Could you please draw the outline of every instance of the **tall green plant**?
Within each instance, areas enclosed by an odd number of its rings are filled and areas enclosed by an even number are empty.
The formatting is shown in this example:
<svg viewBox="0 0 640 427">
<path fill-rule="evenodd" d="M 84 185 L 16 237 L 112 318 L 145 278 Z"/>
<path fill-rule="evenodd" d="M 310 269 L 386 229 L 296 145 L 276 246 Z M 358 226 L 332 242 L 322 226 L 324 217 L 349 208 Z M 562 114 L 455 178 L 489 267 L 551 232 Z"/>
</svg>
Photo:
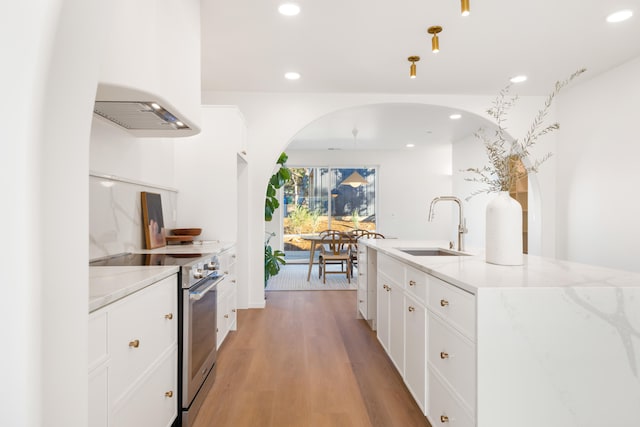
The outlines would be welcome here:
<svg viewBox="0 0 640 427">
<path fill-rule="evenodd" d="M 286 166 L 286 161 L 288 160 L 288 156 L 283 152 L 276 163 L 281 166 L 271 177 L 267 186 L 265 205 L 265 221 L 272 221 L 274 211 L 280 206 L 280 204 L 277 198 L 277 190 L 283 187 L 286 182 L 291 178 L 291 171 Z"/>
<path fill-rule="evenodd" d="M 283 152 L 278 159 L 277 164 L 281 166 L 271 177 L 267 186 L 265 205 L 265 221 L 271 221 L 275 210 L 280 206 L 277 196 L 277 190 L 283 187 L 287 181 L 291 178 L 291 171 L 286 167 L 286 163 L 288 156 Z M 274 250 L 269 244 L 269 239 L 274 236 L 273 232 L 265 242 L 264 275 L 264 284 L 265 288 L 269 278 L 278 274 L 280 270 L 280 266 L 286 264 L 284 251 Z"/>
</svg>

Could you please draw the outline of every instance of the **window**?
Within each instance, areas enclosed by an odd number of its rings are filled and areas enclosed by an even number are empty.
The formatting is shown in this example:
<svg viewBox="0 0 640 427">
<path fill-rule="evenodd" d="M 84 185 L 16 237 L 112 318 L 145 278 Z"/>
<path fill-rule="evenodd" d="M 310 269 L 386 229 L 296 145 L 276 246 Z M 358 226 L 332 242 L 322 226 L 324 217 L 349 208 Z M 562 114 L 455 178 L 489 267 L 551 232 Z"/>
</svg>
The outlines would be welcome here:
<svg viewBox="0 0 640 427">
<path fill-rule="evenodd" d="M 317 233 L 326 229 L 348 230 L 357 229 L 376 230 L 375 208 L 376 204 L 376 168 L 290 167 L 293 177 L 285 186 L 283 194 L 284 236 L 284 248 L 288 260 L 308 259 L 309 244 L 300 235 Z"/>
</svg>

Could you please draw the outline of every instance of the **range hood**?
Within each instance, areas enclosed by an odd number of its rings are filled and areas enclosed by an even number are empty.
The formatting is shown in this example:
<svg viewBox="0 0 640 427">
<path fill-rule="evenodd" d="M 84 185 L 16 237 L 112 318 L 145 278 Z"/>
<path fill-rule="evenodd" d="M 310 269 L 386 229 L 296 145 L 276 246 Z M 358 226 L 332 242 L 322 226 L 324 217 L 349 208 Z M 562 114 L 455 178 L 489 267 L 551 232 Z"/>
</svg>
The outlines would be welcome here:
<svg viewBox="0 0 640 427">
<path fill-rule="evenodd" d="M 138 137 L 181 137 L 195 135 L 201 130 L 185 117 L 181 116 L 179 112 L 166 101 L 156 96 L 139 90 L 122 87 L 105 85 L 99 88 L 94 106 L 94 114 L 98 117 L 118 126 Z"/>
</svg>

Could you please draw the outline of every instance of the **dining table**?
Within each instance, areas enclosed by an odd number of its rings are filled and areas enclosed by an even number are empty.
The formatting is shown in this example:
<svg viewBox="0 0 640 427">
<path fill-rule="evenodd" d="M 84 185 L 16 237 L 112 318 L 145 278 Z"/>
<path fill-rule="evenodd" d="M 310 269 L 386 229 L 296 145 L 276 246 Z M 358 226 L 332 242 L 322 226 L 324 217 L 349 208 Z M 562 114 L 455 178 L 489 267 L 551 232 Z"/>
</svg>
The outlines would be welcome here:
<svg viewBox="0 0 640 427">
<path fill-rule="evenodd" d="M 323 237 L 318 234 L 308 234 L 306 235 L 301 235 L 302 238 L 310 242 L 310 254 L 309 258 L 308 267 L 307 281 L 311 281 L 310 280 L 311 273 L 314 262 L 315 251 L 317 244 L 323 240 Z M 349 234 L 350 233 L 343 233 L 343 238 L 345 239 L 345 243 L 353 244 L 353 245 L 357 244 L 356 237 Z"/>
</svg>

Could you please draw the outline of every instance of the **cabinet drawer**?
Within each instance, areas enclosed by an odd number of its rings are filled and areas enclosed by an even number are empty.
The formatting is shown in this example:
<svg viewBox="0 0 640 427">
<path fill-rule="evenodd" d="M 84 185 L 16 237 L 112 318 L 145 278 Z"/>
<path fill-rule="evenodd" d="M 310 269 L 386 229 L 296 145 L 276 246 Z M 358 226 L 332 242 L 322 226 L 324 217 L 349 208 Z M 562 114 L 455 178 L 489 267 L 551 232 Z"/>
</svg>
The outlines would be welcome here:
<svg viewBox="0 0 640 427">
<path fill-rule="evenodd" d="M 398 285 L 404 286 L 404 264 L 388 256 L 383 254 L 379 254 L 378 259 L 378 271 L 383 273 L 394 282 Z"/>
<path fill-rule="evenodd" d="M 427 290 L 428 276 L 427 274 L 412 267 L 408 266 L 406 268 L 406 277 L 405 282 L 406 288 L 420 303 L 425 304 L 427 299 Z"/>
<path fill-rule="evenodd" d="M 441 316 L 462 332 L 465 335 L 475 342 L 476 329 L 475 322 L 476 309 L 475 308 L 475 296 L 443 281 L 439 279 L 429 275 L 428 278 L 429 283 L 428 298 L 429 309 Z"/>
<path fill-rule="evenodd" d="M 110 378 L 109 393 L 112 400 L 121 395 L 154 361 L 161 354 L 169 347 L 176 343 L 177 331 L 177 281 L 176 276 L 172 276 L 146 288 L 115 304 L 110 310 L 108 338 L 110 355 L 112 362 L 112 377 Z"/>
<path fill-rule="evenodd" d="M 429 408 L 428 417 L 432 426 L 471 427 L 475 425 L 473 417 L 465 411 L 459 401 L 441 381 L 433 370 L 429 369 L 428 381 L 429 383 Z"/>
<path fill-rule="evenodd" d="M 88 366 L 90 371 L 92 369 L 97 365 L 107 359 L 108 355 L 107 334 L 107 324 L 108 314 L 106 310 L 100 310 L 89 314 L 88 333 Z"/>
<path fill-rule="evenodd" d="M 411 297 L 407 296 L 405 299 L 405 343 L 406 350 L 405 357 L 405 381 L 414 398 L 423 412 L 426 412 L 426 340 L 426 309 Z"/>
<path fill-rule="evenodd" d="M 114 408 L 112 426 L 123 427 L 135 427 L 146 426 L 169 427 L 177 415 L 177 352 L 175 348 L 168 354 L 160 364 L 143 379 L 131 393 L 126 395 Z"/>
<path fill-rule="evenodd" d="M 471 412 L 475 412 L 476 398 L 476 368 L 475 347 L 473 343 L 445 324 L 439 317 L 429 312 L 428 317 L 430 331 L 428 345 L 428 361 L 431 367 L 439 373 L 458 393 Z"/>
</svg>

